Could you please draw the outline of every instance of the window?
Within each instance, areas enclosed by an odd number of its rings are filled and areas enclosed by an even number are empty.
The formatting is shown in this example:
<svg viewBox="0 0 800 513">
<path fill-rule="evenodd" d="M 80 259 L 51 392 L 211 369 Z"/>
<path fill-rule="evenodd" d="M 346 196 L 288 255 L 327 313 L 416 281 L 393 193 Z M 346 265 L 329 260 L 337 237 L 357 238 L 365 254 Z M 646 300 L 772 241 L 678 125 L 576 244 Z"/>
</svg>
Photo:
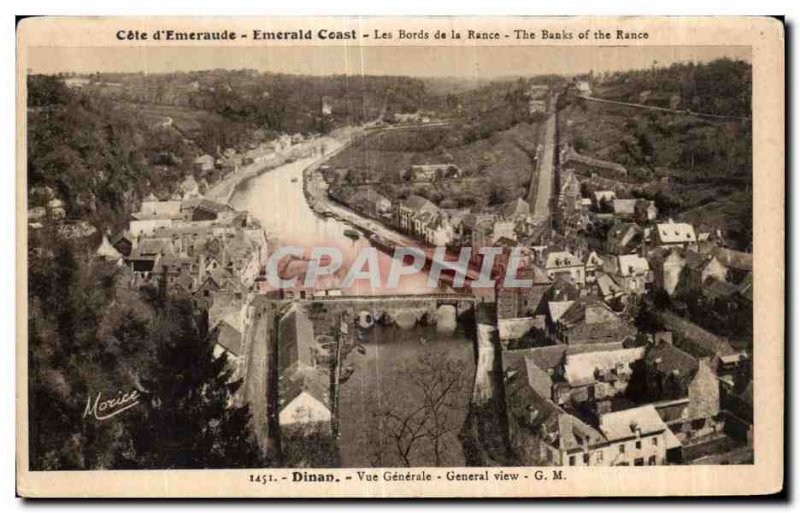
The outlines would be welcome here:
<svg viewBox="0 0 800 513">
<path fill-rule="evenodd" d="M 588 453 L 584 453 L 586 454 L 583 454 L 583 463 L 587 465 L 589 464 L 590 455 Z"/>
<path fill-rule="evenodd" d="M 570 456 L 569 459 L 569 464 L 570 466 L 574 466 L 575 464 L 575 456 Z"/>
<path fill-rule="evenodd" d="M 619 447 L 619 452 L 620 454 L 624 454 L 625 452 L 625 446 L 624 444 L 620 444 Z"/>
<path fill-rule="evenodd" d="M 635 444 L 637 450 L 642 448 L 642 443 L 639 439 Z"/>
<path fill-rule="evenodd" d="M 656 465 L 656 457 L 654 456 L 650 456 L 648 460 L 648 465 Z"/>
<path fill-rule="evenodd" d="M 634 466 L 644 466 L 644 459 L 642 458 L 636 458 L 634 461 Z"/>
<path fill-rule="evenodd" d="M 658 439 L 657 437 L 653 437 L 652 440 L 652 445 L 654 446 L 658 446 Z"/>
</svg>

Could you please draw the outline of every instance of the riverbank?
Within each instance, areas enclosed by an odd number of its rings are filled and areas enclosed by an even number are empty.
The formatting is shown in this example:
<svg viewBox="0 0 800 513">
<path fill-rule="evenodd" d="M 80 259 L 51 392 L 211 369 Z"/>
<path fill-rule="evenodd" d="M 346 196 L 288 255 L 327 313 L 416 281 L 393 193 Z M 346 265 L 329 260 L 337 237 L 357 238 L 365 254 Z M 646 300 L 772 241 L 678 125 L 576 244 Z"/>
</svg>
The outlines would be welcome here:
<svg viewBox="0 0 800 513">
<path fill-rule="evenodd" d="M 260 176 L 265 173 L 300 159 L 316 155 L 321 157 L 320 161 L 325 161 L 333 155 L 326 152 L 333 146 L 337 151 L 342 147 L 346 147 L 355 132 L 362 130 L 360 129 L 345 128 L 336 130 L 329 135 L 308 140 L 272 157 L 265 162 L 251 164 L 230 175 L 211 187 L 205 195 L 206 198 L 219 203 L 229 204 L 233 195 L 251 180 Z"/>
</svg>

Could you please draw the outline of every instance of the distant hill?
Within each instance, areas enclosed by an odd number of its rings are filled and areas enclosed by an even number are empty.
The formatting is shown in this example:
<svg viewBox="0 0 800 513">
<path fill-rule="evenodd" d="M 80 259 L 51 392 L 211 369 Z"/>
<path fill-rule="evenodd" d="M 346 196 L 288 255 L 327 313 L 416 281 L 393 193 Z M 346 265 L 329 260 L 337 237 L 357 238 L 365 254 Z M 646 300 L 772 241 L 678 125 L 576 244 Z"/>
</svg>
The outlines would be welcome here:
<svg viewBox="0 0 800 513">
<path fill-rule="evenodd" d="M 665 107 L 673 106 L 694 111 L 729 116 L 738 116 L 751 117 L 752 80 L 752 65 L 744 61 L 725 58 L 705 63 L 678 63 L 665 67 L 612 73 L 598 78 L 592 95 L 602 98 L 635 103 L 649 103 Z"/>
</svg>

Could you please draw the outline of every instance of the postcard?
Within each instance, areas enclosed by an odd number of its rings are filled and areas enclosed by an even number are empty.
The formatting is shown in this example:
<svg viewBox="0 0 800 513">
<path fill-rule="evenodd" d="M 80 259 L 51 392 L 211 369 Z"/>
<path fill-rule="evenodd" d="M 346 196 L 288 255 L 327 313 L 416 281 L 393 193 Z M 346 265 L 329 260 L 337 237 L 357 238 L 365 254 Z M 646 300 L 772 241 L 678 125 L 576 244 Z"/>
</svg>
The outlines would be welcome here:
<svg viewBox="0 0 800 513">
<path fill-rule="evenodd" d="M 17 493 L 23 497 L 400 498 L 774 495 L 784 488 L 784 129 L 784 29 L 781 20 L 764 17 L 508 17 L 45 17 L 21 19 L 17 28 Z"/>
</svg>

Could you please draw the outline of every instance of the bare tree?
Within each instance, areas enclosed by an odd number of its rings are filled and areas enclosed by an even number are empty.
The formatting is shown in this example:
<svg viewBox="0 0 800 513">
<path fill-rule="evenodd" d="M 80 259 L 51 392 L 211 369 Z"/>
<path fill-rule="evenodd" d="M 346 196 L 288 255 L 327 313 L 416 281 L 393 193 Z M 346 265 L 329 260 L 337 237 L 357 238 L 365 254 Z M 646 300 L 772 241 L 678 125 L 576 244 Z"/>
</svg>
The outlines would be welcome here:
<svg viewBox="0 0 800 513">
<path fill-rule="evenodd" d="M 464 406 L 459 402 L 461 393 L 467 381 L 464 367 L 461 362 L 446 357 L 428 347 L 420 357 L 405 365 L 403 371 L 412 386 L 409 392 L 392 398 L 392 405 L 373 413 L 373 430 L 379 435 L 373 456 L 373 464 L 386 465 L 386 458 L 397 457 L 404 466 L 410 467 L 415 458 L 431 461 L 438 467 L 442 464 L 446 437 L 460 428 L 460 417 L 458 413 Z"/>
</svg>

